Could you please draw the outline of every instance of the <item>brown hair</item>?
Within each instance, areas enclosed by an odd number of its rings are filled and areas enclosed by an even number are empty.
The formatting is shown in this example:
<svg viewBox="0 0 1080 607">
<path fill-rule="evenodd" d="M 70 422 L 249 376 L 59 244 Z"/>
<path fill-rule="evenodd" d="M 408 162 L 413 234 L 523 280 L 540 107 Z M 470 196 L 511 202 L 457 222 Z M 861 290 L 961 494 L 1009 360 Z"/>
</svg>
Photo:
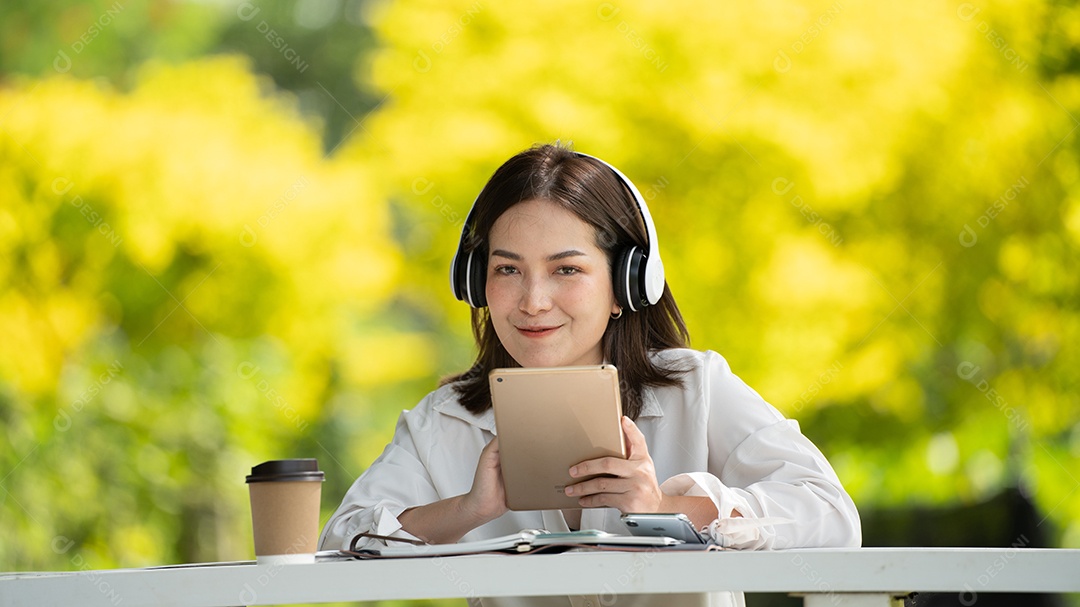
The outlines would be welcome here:
<svg viewBox="0 0 1080 607">
<path fill-rule="evenodd" d="M 620 178 L 608 167 L 594 159 L 577 155 L 570 149 L 556 145 L 541 145 L 521 152 L 498 168 L 480 193 L 474 205 L 473 220 L 466 238 L 465 251 L 473 251 L 483 265 L 481 271 L 486 272 L 488 235 L 496 220 L 507 210 L 518 203 L 538 199 L 551 201 L 570 211 L 595 229 L 597 246 L 606 253 L 610 269 L 619 253 L 634 244 L 648 251 L 646 230 L 635 200 Z M 656 365 L 649 356 L 650 351 L 688 346 L 688 332 L 670 289 L 665 282 L 663 295 L 656 305 L 648 306 L 635 313 L 626 308 L 620 318 L 611 320 L 604 334 L 602 346 L 604 359 L 618 368 L 624 414 L 636 420 L 642 409 L 642 389 L 646 386 L 682 386 L 681 375 L 685 370 Z M 462 405 L 472 413 L 481 413 L 491 407 L 488 373 L 495 368 L 520 366 L 506 351 L 497 336 L 487 307 L 472 310 L 472 329 L 478 348 L 477 359 L 468 371 L 442 379 L 441 386 L 452 382 Z"/>
</svg>

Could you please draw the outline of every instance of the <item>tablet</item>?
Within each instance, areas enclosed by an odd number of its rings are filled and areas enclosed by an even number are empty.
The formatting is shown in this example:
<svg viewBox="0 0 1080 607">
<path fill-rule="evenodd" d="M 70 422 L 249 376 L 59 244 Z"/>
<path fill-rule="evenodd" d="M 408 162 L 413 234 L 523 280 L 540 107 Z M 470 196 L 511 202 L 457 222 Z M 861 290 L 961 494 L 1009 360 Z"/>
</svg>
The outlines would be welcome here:
<svg viewBox="0 0 1080 607">
<path fill-rule="evenodd" d="M 499 444 L 502 475 L 510 510 L 579 509 L 577 498 L 564 495 L 565 486 L 593 477 L 572 478 L 568 471 L 571 466 L 586 460 L 609 456 L 626 458 L 621 422 L 622 411 L 617 370 L 611 365 L 568 367 L 495 369 L 488 375 Z"/>
</svg>

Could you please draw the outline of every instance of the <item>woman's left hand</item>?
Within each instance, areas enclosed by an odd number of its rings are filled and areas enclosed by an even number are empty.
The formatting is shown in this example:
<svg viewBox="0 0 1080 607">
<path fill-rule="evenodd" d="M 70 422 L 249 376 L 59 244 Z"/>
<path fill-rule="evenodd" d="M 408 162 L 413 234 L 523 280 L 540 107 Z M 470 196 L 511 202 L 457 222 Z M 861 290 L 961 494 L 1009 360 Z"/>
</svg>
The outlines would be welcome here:
<svg viewBox="0 0 1080 607">
<path fill-rule="evenodd" d="M 606 475 L 570 485 L 565 490 L 567 495 L 579 498 L 578 502 L 583 507 L 614 507 L 623 512 L 645 513 L 659 511 L 664 497 L 659 487 L 653 462 L 649 454 L 644 436 L 630 418 L 623 416 L 622 427 L 626 441 L 628 458 L 606 457 L 584 461 L 570 468 L 570 475 L 575 478 L 598 474 Z"/>
</svg>

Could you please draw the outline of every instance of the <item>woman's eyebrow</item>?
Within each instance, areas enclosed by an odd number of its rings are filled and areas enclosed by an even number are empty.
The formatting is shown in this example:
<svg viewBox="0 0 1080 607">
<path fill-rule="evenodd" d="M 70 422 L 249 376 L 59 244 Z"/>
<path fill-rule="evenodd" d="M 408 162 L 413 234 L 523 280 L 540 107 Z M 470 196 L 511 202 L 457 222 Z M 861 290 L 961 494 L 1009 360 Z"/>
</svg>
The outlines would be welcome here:
<svg viewBox="0 0 1080 607">
<path fill-rule="evenodd" d="M 507 251 L 500 249 L 496 249 L 491 252 L 491 257 L 501 257 L 509 259 L 519 261 L 523 258 L 518 254 Z"/>
<path fill-rule="evenodd" d="M 547 258 L 547 261 L 554 261 L 564 259 L 570 257 L 582 256 L 586 256 L 586 253 L 573 249 L 554 254 Z"/>
<path fill-rule="evenodd" d="M 547 257 L 545 261 L 555 261 L 571 257 L 582 256 L 586 256 L 586 253 L 575 249 L 571 249 L 554 254 Z M 519 254 L 501 249 L 496 249 L 491 252 L 491 257 L 501 257 L 517 261 L 520 261 L 524 258 Z"/>
</svg>

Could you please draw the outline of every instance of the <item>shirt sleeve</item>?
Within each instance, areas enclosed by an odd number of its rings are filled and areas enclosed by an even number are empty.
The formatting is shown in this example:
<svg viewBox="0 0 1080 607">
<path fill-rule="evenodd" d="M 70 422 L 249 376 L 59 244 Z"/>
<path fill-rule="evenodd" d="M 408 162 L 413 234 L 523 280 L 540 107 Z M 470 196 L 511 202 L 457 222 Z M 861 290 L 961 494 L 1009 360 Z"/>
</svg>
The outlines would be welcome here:
<svg viewBox="0 0 1080 607">
<path fill-rule="evenodd" d="M 701 389 L 708 411 L 709 471 L 676 475 L 664 482 L 660 488 L 668 494 L 706 496 L 712 501 L 720 514 L 707 530 L 723 546 L 742 549 L 775 549 L 805 547 L 855 546 L 861 545 L 861 525 L 857 509 L 823 454 L 802 434 L 796 421 L 787 419 L 732 373 L 725 360 L 714 352 L 708 352 L 704 364 Z"/>
<path fill-rule="evenodd" d="M 439 499 L 435 486 L 419 457 L 410 427 L 406 422 L 407 410 L 399 418 L 393 439 L 383 452 L 355 482 L 345 496 L 342 503 L 324 527 L 319 543 L 320 549 L 349 549 L 352 540 L 359 532 L 417 540 L 403 529 L 397 517 L 408 508 L 421 504 L 431 503 Z M 357 549 L 387 545 L 384 541 L 363 537 L 357 544 Z"/>
</svg>

